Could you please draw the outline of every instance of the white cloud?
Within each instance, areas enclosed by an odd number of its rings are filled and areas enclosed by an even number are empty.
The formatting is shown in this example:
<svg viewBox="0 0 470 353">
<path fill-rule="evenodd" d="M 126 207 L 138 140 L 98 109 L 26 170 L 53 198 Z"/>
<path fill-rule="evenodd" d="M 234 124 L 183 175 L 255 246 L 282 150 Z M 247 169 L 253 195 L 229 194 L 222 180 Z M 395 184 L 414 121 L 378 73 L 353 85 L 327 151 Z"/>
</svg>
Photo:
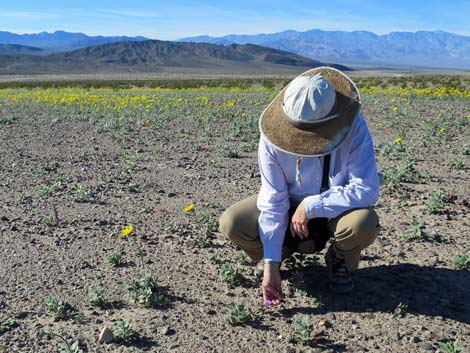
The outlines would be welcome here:
<svg viewBox="0 0 470 353">
<path fill-rule="evenodd" d="M 121 9 L 114 10 L 102 9 L 98 9 L 96 10 L 104 14 L 108 14 L 113 15 L 127 17 L 149 18 L 156 18 L 161 16 L 161 14 L 156 12 L 148 11 L 140 11 Z"/>
<path fill-rule="evenodd" d="M 1 12 L 0 13 L 0 17 L 6 18 L 21 19 L 41 20 L 46 19 L 55 19 L 63 17 L 61 14 L 48 12 L 36 12 L 14 11 L 3 11 Z"/>
</svg>

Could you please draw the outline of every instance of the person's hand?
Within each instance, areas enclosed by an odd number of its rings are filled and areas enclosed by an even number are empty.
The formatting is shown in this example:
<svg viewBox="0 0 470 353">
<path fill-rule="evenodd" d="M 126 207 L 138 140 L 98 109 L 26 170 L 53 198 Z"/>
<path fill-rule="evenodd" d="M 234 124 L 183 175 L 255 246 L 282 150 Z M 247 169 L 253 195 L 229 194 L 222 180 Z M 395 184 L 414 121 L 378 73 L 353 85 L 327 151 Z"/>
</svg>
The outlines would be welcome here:
<svg viewBox="0 0 470 353">
<path fill-rule="evenodd" d="M 290 231 L 293 238 L 297 235 L 302 239 L 306 238 L 309 234 L 308 227 L 309 218 L 307 216 L 307 212 L 305 206 L 302 201 L 298 206 L 292 218 L 290 226 Z"/>
<path fill-rule="evenodd" d="M 263 298 L 265 305 L 279 305 L 281 301 L 281 296 L 282 292 L 281 287 L 281 279 L 279 265 L 274 263 L 266 262 L 264 265 L 264 273 L 263 277 L 262 286 Z"/>
</svg>

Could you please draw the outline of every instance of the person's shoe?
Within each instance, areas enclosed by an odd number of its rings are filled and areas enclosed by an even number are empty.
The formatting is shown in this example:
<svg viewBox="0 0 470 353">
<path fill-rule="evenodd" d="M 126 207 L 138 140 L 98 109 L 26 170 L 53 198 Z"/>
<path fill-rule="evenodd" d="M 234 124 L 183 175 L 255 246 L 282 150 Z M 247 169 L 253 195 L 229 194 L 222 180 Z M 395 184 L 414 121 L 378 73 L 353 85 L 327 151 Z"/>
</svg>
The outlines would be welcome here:
<svg viewBox="0 0 470 353">
<path fill-rule="evenodd" d="M 350 292 L 354 289 L 354 285 L 352 273 L 350 273 L 346 266 L 344 258 L 341 254 L 337 254 L 333 249 L 333 246 L 330 246 L 325 256 L 325 260 L 329 271 L 329 288 L 335 293 L 342 294 Z"/>
</svg>

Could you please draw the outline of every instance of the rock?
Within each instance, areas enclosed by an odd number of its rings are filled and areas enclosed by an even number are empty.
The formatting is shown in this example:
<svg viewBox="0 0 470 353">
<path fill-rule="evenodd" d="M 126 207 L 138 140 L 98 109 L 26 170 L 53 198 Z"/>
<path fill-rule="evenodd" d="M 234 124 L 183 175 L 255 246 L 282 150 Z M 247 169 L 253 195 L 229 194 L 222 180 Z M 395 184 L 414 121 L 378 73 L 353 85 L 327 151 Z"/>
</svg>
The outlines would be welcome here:
<svg viewBox="0 0 470 353">
<path fill-rule="evenodd" d="M 106 344 L 110 343 L 114 340 L 114 336 L 112 332 L 108 327 L 104 327 L 100 333 L 98 342 L 101 343 L 106 343 Z"/>
<path fill-rule="evenodd" d="M 414 343 L 418 343 L 422 341 L 421 340 L 420 338 L 416 336 L 412 336 L 410 339 L 410 342 Z"/>
<path fill-rule="evenodd" d="M 427 351 L 431 351 L 435 349 L 434 348 L 432 344 L 428 342 L 421 342 L 417 345 L 422 349 Z"/>
<path fill-rule="evenodd" d="M 158 329 L 158 333 L 162 335 L 169 335 L 171 331 L 169 326 L 163 326 L 159 328 Z"/>
</svg>

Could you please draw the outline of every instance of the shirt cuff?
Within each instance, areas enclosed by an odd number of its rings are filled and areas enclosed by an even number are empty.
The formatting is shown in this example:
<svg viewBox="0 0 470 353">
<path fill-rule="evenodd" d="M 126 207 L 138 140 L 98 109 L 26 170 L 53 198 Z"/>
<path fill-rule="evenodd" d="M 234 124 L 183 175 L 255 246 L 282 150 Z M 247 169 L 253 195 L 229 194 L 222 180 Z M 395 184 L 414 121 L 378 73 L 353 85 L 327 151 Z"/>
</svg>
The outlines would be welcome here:
<svg viewBox="0 0 470 353">
<path fill-rule="evenodd" d="M 267 243 L 264 247 L 264 260 L 267 261 L 265 260 L 276 262 L 281 262 L 282 260 L 282 246 L 283 245 L 279 246 L 276 244 L 271 244 L 267 245 Z"/>
<path fill-rule="evenodd" d="M 317 195 L 314 195 L 306 197 L 303 201 L 304 204 L 306 209 L 307 217 L 310 219 L 315 218 L 322 217 L 323 205 L 321 194 Z"/>
</svg>

